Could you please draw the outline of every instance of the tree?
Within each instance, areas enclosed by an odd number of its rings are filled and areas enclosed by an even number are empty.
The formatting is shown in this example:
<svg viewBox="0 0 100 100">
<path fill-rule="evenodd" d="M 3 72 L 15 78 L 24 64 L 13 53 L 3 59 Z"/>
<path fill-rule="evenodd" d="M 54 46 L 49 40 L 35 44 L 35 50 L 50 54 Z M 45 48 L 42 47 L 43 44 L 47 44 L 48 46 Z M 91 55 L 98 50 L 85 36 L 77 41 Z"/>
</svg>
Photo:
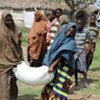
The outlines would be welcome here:
<svg viewBox="0 0 100 100">
<path fill-rule="evenodd" d="M 54 2 L 59 3 L 63 2 L 64 4 L 65 2 L 68 7 L 69 5 L 70 11 L 68 12 L 68 16 L 69 14 L 72 19 L 73 17 L 74 16 L 79 12 L 83 11 L 84 9 L 85 8 L 89 5 L 94 3 L 96 0 L 47 0 L 52 3 Z M 67 9 L 66 8 L 66 10 L 67 10 Z"/>
<path fill-rule="evenodd" d="M 78 12 L 82 10 L 90 4 L 94 3 L 96 1 L 94 0 L 65 0 L 66 4 L 70 7 L 71 11 L 70 12 L 71 15 L 74 15 Z"/>
</svg>

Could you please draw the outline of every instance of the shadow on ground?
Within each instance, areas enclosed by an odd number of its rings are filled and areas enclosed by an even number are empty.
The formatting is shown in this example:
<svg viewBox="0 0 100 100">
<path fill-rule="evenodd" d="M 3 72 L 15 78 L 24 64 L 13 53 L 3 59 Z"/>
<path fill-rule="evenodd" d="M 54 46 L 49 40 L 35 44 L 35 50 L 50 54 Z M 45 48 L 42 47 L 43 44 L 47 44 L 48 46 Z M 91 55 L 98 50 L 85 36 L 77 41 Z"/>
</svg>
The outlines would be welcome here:
<svg viewBox="0 0 100 100">
<path fill-rule="evenodd" d="M 99 66 L 95 68 L 91 68 L 90 71 L 94 71 L 92 72 L 97 71 L 95 72 L 99 71 L 100 71 L 100 66 Z"/>
<path fill-rule="evenodd" d="M 84 88 L 86 88 L 84 85 L 84 83 L 83 78 L 78 79 L 80 80 L 79 83 L 79 85 L 77 86 L 73 86 L 70 91 L 69 94 L 74 94 L 74 91 L 79 91 Z M 93 85 L 94 83 L 100 81 L 97 79 L 93 79 L 89 78 L 87 81 L 88 85 L 88 88 L 95 86 Z"/>
</svg>

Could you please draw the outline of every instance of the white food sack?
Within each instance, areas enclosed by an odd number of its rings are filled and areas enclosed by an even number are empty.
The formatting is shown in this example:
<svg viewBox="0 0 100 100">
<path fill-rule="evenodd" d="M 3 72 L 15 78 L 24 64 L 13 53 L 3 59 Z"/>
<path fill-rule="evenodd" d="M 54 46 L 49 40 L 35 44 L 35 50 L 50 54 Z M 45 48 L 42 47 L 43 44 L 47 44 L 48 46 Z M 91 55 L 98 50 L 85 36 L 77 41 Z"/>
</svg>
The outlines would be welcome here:
<svg viewBox="0 0 100 100">
<path fill-rule="evenodd" d="M 17 65 L 17 67 L 13 68 L 13 72 L 18 80 L 25 84 L 36 86 L 40 85 L 44 85 L 50 82 L 50 80 L 51 82 L 54 77 L 54 73 L 50 73 L 49 75 L 48 71 L 48 67 L 44 65 L 40 67 L 36 68 L 37 67 L 31 67 L 28 65 L 23 61 L 21 64 Z"/>
</svg>

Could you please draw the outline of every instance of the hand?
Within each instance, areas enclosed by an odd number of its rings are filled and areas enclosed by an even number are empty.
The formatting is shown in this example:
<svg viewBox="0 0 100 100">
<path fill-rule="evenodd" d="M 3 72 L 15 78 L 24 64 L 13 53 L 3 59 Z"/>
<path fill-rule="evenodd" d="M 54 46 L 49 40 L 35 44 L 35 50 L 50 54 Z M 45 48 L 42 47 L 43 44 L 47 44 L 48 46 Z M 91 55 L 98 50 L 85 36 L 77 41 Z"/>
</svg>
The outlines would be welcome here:
<svg viewBox="0 0 100 100">
<path fill-rule="evenodd" d="M 91 44 L 87 43 L 85 45 L 85 51 L 87 55 L 90 51 L 91 49 Z"/>
<path fill-rule="evenodd" d="M 52 73 L 54 70 L 54 69 L 50 67 L 48 70 L 48 73 Z"/>
<path fill-rule="evenodd" d="M 63 88 L 68 94 L 71 84 L 72 86 L 72 81 L 69 79 L 67 79 L 63 84 Z"/>
</svg>

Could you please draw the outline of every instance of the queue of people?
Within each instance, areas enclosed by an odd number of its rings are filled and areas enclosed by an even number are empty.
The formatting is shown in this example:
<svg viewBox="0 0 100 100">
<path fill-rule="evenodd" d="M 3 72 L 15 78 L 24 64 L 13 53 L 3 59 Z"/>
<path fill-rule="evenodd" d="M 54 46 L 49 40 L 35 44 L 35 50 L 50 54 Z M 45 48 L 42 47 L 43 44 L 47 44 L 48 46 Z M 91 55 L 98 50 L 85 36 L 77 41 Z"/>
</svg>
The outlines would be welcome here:
<svg viewBox="0 0 100 100">
<path fill-rule="evenodd" d="M 44 87 L 41 94 L 41 99 L 44 100 L 53 100 L 51 99 L 60 100 L 68 100 L 68 94 L 70 87 L 72 83 L 72 75 L 74 75 L 77 66 L 77 73 L 78 71 L 82 73 L 83 73 L 84 79 L 84 84 L 87 88 L 87 71 L 89 70 L 89 66 L 91 65 L 96 45 L 96 40 L 100 35 L 98 26 L 96 24 L 96 18 L 94 14 L 93 13 L 90 17 L 89 25 L 85 27 L 84 23 L 82 18 L 77 18 L 75 22 L 70 22 L 70 18 L 66 15 L 63 12 L 61 8 L 59 8 L 55 10 L 50 10 L 47 15 L 47 17 L 42 13 L 39 10 L 35 11 L 33 24 L 29 32 L 26 41 L 27 39 L 27 59 L 31 67 L 39 67 L 42 65 L 47 65 L 49 68 L 48 73 L 50 73 L 54 72 L 55 76 L 53 80 Z M 24 60 L 21 45 L 22 38 L 22 34 L 21 32 L 15 24 L 11 14 L 7 12 L 3 12 L 1 15 L 0 24 L 0 51 L 1 49 L 0 56 L 0 87 L 1 91 L 0 100 L 17 100 L 18 96 L 18 90 L 16 82 L 16 79 L 12 72 L 12 68 L 15 67 Z M 76 85 L 78 85 L 78 81 L 76 78 Z"/>
</svg>

